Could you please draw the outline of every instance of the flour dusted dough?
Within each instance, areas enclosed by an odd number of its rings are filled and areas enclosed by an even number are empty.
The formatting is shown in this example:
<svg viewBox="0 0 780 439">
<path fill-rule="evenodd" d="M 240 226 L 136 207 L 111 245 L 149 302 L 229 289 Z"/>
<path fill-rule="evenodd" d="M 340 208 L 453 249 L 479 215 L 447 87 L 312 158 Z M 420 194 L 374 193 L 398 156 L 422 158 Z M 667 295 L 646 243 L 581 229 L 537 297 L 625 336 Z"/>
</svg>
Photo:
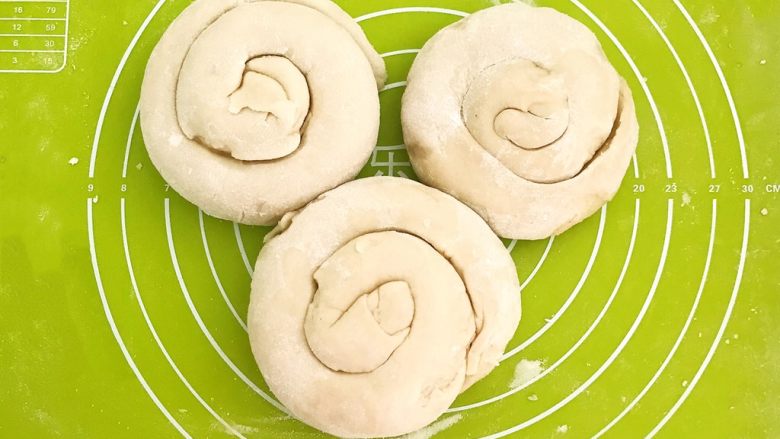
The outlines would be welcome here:
<svg viewBox="0 0 780 439">
<path fill-rule="evenodd" d="M 474 208 L 501 236 L 518 239 L 537 239 L 560 233 L 598 210 L 617 191 L 637 143 L 638 128 L 631 91 L 607 60 L 597 39 L 585 26 L 567 16 L 548 8 L 535 8 L 522 3 L 511 3 L 480 11 L 438 32 L 424 47 L 417 57 L 409 75 L 402 110 L 404 136 L 415 172 L 426 183 L 446 191 Z"/>
<path fill-rule="evenodd" d="M 272 224 L 288 211 L 297 209 L 321 193 L 355 177 L 370 155 L 376 142 L 379 120 L 378 88 L 385 82 L 385 65 L 354 21 L 335 4 L 327 0 L 198 0 L 185 10 L 167 30 L 151 55 L 143 82 L 141 101 L 141 121 L 145 143 L 155 167 L 175 190 L 211 215 L 249 224 Z"/>
<path fill-rule="evenodd" d="M 269 387 L 294 416 L 326 432 L 343 437 L 395 436 L 419 429 L 438 418 L 461 391 L 490 372 L 498 362 L 520 319 L 519 285 L 514 264 L 500 240 L 477 214 L 450 196 L 410 180 L 388 177 L 376 177 L 350 182 L 324 194 L 300 211 L 286 215 L 260 253 L 254 274 L 249 312 L 249 334 L 254 355 Z"/>
</svg>

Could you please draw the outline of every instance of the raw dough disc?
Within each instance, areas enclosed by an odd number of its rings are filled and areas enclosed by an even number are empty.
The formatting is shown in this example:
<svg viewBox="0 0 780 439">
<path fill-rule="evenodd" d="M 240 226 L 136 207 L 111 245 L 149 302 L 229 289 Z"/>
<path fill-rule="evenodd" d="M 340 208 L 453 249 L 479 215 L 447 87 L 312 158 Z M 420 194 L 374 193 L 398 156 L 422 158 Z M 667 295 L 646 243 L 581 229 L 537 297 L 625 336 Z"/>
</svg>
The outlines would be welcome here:
<svg viewBox="0 0 780 439">
<path fill-rule="evenodd" d="M 326 432 L 343 437 L 395 436 L 419 429 L 439 417 L 461 391 L 495 368 L 520 319 L 519 285 L 514 263 L 500 240 L 477 214 L 450 196 L 410 180 L 388 177 L 374 177 L 351 182 L 329 191 L 299 211 L 285 216 L 259 255 L 253 279 L 248 323 L 252 350 L 268 386 L 294 416 Z"/>
<path fill-rule="evenodd" d="M 610 64 L 594 34 L 579 22 L 552 9 L 532 7 L 522 3 L 511 3 L 480 11 L 442 30 L 429 40 L 417 57 L 410 72 L 402 108 L 404 138 L 416 173 L 425 183 L 444 190 L 472 207 L 502 236 L 517 239 L 538 239 L 562 232 L 595 212 L 616 193 L 637 144 L 638 126 L 630 89 Z"/>
<path fill-rule="evenodd" d="M 384 64 L 355 22 L 335 4 L 327 0 L 197 0 L 171 24 L 152 53 L 144 77 L 141 99 L 141 125 L 149 155 L 162 176 L 176 191 L 211 215 L 248 224 L 266 225 L 276 222 L 284 213 L 299 208 L 321 193 L 355 177 L 370 155 L 377 139 L 379 119 L 378 87 L 385 82 Z"/>
</svg>

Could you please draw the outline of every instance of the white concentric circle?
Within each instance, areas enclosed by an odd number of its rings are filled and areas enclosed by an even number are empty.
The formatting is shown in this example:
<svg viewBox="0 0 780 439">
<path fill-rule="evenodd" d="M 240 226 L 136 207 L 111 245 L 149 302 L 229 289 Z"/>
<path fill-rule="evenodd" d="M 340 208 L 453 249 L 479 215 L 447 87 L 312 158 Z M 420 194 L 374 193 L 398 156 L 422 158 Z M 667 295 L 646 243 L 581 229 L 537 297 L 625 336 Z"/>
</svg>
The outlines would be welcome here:
<svg viewBox="0 0 780 439">
<path fill-rule="evenodd" d="M 526 428 L 544 419 L 563 407 L 582 393 L 606 371 L 620 354 L 631 339 L 642 321 L 654 297 L 666 263 L 673 224 L 673 213 L 674 207 L 673 200 L 669 199 L 667 206 L 667 217 L 666 228 L 660 261 L 651 287 L 639 313 L 624 337 L 605 362 L 583 383 L 563 399 L 542 413 L 512 427 L 484 437 L 483 439 L 492 439 L 506 436 Z"/>
<path fill-rule="evenodd" d="M 202 209 L 198 209 L 199 224 L 202 242 L 207 260 L 212 276 L 219 291 L 229 310 L 239 325 L 246 333 L 248 330 L 245 319 L 241 318 L 236 310 L 234 305 L 226 293 L 220 278 L 215 268 L 208 241 L 206 235 Z"/>
<path fill-rule="evenodd" d="M 643 79 L 644 77 L 632 58 L 628 53 L 622 44 L 607 26 L 594 14 L 578 0 L 570 0 L 573 4 L 586 14 L 608 37 L 618 49 L 633 71 L 647 99 L 653 113 L 661 138 L 666 169 L 666 176 L 670 179 L 673 177 L 671 160 L 666 132 L 657 105 L 649 88 Z M 638 165 L 636 163 L 636 155 L 634 155 L 635 173 L 635 178 L 639 177 Z"/>
<path fill-rule="evenodd" d="M 590 274 L 599 251 L 604 232 L 606 217 L 607 206 L 602 206 L 597 234 L 592 251 L 582 275 L 572 292 L 563 304 L 555 314 L 545 322 L 545 325 L 528 338 L 507 352 L 502 356 L 501 361 L 508 359 L 525 349 L 532 344 L 543 335 L 555 324 L 571 305 L 579 294 Z"/>
<path fill-rule="evenodd" d="M 594 436 L 594 439 L 600 437 L 604 434 L 630 411 L 649 390 L 660 376 L 666 368 L 679 347 L 689 328 L 698 307 L 709 272 L 715 236 L 717 213 L 717 201 L 713 199 L 712 210 L 712 216 L 709 241 L 706 260 L 700 284 L 690 311 L 681 331 L 672 348 L 661 365 L 651 379 L 634 399 L 611 421 Z"/>
<path fill-rule="evenodd" d="M 606 314 L 615 298 L 621 286 L 633 254 L 634 247 L 636 240 L 639 221 L 640 207 L 640 200 L 636 198 L 633 226 L 626 257 L 615 287 L 599 313 L 591 325 L 575 344 L 562 356 L 552 364 L 546 368 L 540 373 L 522 384 L 503 393 L 487 399 L 471 404 L 463 406 L 450 408 L 447 412 L 454 412 L 466 410 L 482 406 L 499 401 L 524 389 L 551 373 L 576 351 L 588 338 L 598 325 Z"/>
<path fill-rule="evenodd" d="M 224 419 L 206 402 L 185 377 L 168 352 L 158 334 L 149 316 L 143 301 L 136 279 L 131 259 L 127 236 L 126 213 L 126 200 L 122 197 L 120 207 L 121 224 L 122 230 L 122 238 L 126 262 L 135 296 L 144 318 L 144 320 L 154 339 L 169 365 L 174 371 L 182 383 L 198 402 L 222 425 L 230 432 L 237 437 L 244 438 L 244 436 Z"/>
<path fill-rule="evenodd" d="M 655 30 L 662 39 L 674 58 L 680 70 L 683 75 L 697 109 L 706 143 L 710 169 L 711 178 L 716 179 L 716 172 L 715 163 L 711 140 L 708 126 L 700 100 L 689 74 L 683 62 L 672 44 L 661 27 L 642 4 L 637 0 L 632 0 L 635 5 L 643 14 L 652 25 Z"/>
<path fill-rule="evenodd" d="M 104 290 L 102 278 L 100 273 L 95 244 L 93 213 L 94 198 L 87 198 L 87 226 L 91 260 L 97 287 L 105 315 L 111 329 L 112 334 L 120 349 L 128 365 L 133 372 L 139 383 L 158 409 L 178 432 L 186 438 L 192 438 L 189 434 L 171 414 L 169 410 L 165 407 L 154 392 L 149 385 L 130 354 L 116 325 Z"/>
<path fill-rule="evenodd" d="M 166 197 L 164 201 L 165 217 L 166 235 L 173 268 L 180 286 L 182 292 L 192 315 L 196 321 L 203 334 L 220 357 L 224 362 L 234 373 L 237 377 L 262 398 L 285 414 L 289 414 L 283 406 L 271 396 L 261 389 L 243 373 L 227 355 L 216 341 L 211 333 L 207 328 L 193 302 L 180 268 L 178 259 L 173 240 L 173 235 L 170 212 L 170 199 Z"/>
</svg>

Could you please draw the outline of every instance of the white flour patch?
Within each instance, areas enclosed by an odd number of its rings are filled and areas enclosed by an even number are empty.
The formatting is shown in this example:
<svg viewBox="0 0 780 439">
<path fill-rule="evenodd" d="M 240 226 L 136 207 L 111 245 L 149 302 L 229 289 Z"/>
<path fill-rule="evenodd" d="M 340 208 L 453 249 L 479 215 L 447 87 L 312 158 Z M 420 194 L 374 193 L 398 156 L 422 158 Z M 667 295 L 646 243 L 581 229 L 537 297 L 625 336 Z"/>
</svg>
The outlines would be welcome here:
<svg viewBox="0 0 780 439">
<path fill-rule="evenodd" d="M 690 205 L 692 198 L 687 192 L 683 192 L 682 197 L 682 201 L 681 206 L 684 207 Z"/>
<path fill-rule="evenodd" d="M 219 422 L 213 422 L 210 427 L 210 431 L 219 431 L 224 432 L 228 434 L 233 435 L 237 432 L 242 435 L 251 435 L 259 433 L 260 429 L 255 427 L 247 426 L 239 424 L 231 424 L 229 428 Z"/>
<path fill-rule="evenodd" d="M 76 51 L 80 49 L 83 45 L 89 41 L 89 36 L 84 35 L 77 37 L 71 37 L 69 40 L 69 50 L 71 53 Z"/>
<path fill-rule="evenodd" d="M 513 379 L 509 385 L 509 387 L 513 389 L 521 386 L 529 382 L 543 372 L 545 368 L 542 361 L 538 360 L 530 360 L 522 359 L 515 368 Z"/>
<path fill-rule="evenodd" d="M 79 159 L 77 157 L 73 157 L 69 159 L 68 164 L 72 166 L 74 166 L 79 163 Z"/>
<path fill-rule="evenodd" d="M 762 208 L 760 212 L 762 216 L 767 216 L 769 212 L 767 208 Z"/>
<path fill-rule="evenodd" d="M 699 19 L 699 23 L 704 24 L 712 24 L 718 21 L 720 16 L 717 12 L 713 6 L 709 6 L 709 7 L 702 15 Z"/>
<path fill-rule="evenodd" d="M 140 171 L 143 167 L 143 164 L 139 162 L 135 167 L 136 167 L 136 169 Z"/>
<path fill-rule="evenodd" d="M 565 424 L 563 425 L 561 425 L 556 428 L 556 432 L 560 434 L 566 434 L 569 430 L 569 426 Z"/>
<path fill-rule="evenodd" d="M 48 412 L 41 409 L 36 409 L 31 413 L 33 421 L 44 427 L 47 431 L 54 432 L 54 435 L 58 436 L 62 436 L 59 433 L 62 427 L 62 424 Z M 25 409 L 26 411 L 30 409 Z"/>
<path fill-rule="evenodd" d="M 533 394 L 527 397 L 528 400 L 533 402 L 534 401 L 538 401 L 539 398 L 538 397 L 536 394 Z"/>
<path fill-rule="evenodd" d="M 437 434 L 451 427 L 462 419 L 462 414 L 456 414 L 433 423 L 428 426 L 416 431 L 400 437 L 406 439 L 428 439 Z"/>
<path fill-rule="evenodd" d="M 237 431 L 242 434 L 255 434 L 260 432 L 260 428 L 254 427 L 238 424 L 234 424 L 230 426 Z"/>
</svg>

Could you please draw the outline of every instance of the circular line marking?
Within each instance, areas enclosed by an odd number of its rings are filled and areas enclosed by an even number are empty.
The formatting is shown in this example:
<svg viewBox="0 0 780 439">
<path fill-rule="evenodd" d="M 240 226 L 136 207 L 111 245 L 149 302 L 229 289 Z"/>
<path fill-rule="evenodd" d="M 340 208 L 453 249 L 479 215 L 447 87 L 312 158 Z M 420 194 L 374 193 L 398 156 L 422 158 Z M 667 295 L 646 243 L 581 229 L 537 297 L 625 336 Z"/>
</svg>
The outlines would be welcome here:
<svg viewBox="0 0 780 439">
<path fill-rule="evenodd" d="M 116 69 L 104 98 L 94 136 L 90 160 L 89 171 L 89 179 L 94 178 L 95 167 L 101 134 L 108 106 L 111 100 L 120 76 L 134 48 L 151 21 L 165 2 L 165 0 L 159 0 L 145 19 L 133 37 L 130 43 L 127 47 Z"/>
<path fill-rule="evenodd" d="M 569 0 L 583 12 L 602 30 L 618 49 L 633 71 L 647 98 L 657 124 L 661 138 L 666 168 L 666 178 L 671 179 L 673 175 L 672 170 L 672 166 L 668 142 L 663 123 L 657 106 L 650 90 L 643 78 L 643 76 L 635 63 L 622 44 L 606 25 L 591 11 L 578 0 Z"/>
<path fill-rule="evenodd" d="M 235 319 L 245 332 L 248 332 L 247 324 L 238 314 L 230 299 L 227 295 L 215 268 L 209 246 L 205 231 L 203 213 L 201 209 L 198 209 L 199 223 L 200 231 L 206 257 L 213 278 L 219 291 L 229 310 Z"/>
<path fill-rule="evenodd" d="M 115 322 L 106 297 L 99 269 L 96 252 L 93 222 L 93 198 L 87 198 L 87 220 L 88 236 L 92 266 L 100 299 L 102 304 L 103 310 L 114 338 L 120 349 L 125 360 L 135 376 L 137 380 L 155 405 L 166 418 L 173 427 L 185 438 L 191 439 L 190 434 L 183 428 L 162 403 L 147 382 L 138 368 L 124 343 L 123 339 Z"/>
<path fill-rule="evenodd" d="M 548 241 L 548 243 L 540 259 L 532 271 L 529 275 L 521 285 L 520 287 L 520 291 L 523 291 L 536 275 L 545 261 L 548 255 L 554 241 L 555 236 L 551 236 Z"/>
<path fill-rule="evenodd" d="M 659 368 L 646 385 L 634 399 L 611 421 L 596 434 L 592 439 L 596 439 L 602 436 L 625 416 L 645 395 L 649 391 L 666 368 L 672 359 L 682 342 L 692 322 L 700 302 L 709 272 L 713 250 L 716 229 L 717 215 L 717 199 L 712 199 L 712 214 L 708 248 L 702 277 L 691 309 L 680 333 L 673 346 Z"/>
<path fill-rule="evenodd" d="M 656 435 L 679 409 L 686 400 L 695 387 L 710 363 L 720 343 L 733 311 L 738 295 L 744 271 L 750 228 L 750 211 L 751 199 L 745 199 L 744 214 L 744 222 L 743 237 L 739 263 L 736 277 L 730 300 L 715 338 L 709 350 L 702 363 L 689 384 L 685 389 L 683 393 L 661 420 L 651 431 L 645 438 L 651 438 Z"/>
<path fill-rule="evenodd" d="M 242 260 L 247 272 L 251 278 L 253 274 L 252 264 L 251 264 L 247 255 L 242 237 L 239 228 L 238 223 L 233 222 L 234 233 L 236 241 Z"/>
<path fill-rule="evenodd" d="M 652 16 L 638 0 L 632 0 L 635 5 L 645 16 L 650 22 L 656 31 L 662 39 L 673 56 L 685 80 L 693 98 L 701 123 L 705 138 L 707 149 L 710 168 L 710 174 L 712 179 L 716 179 L 716 171 L 713 150 L 708 126 L 698 94 L 695 89 L 689 74 L 681 58 L 663 30 Z"/>
<path fill-rule="evenodd" d="M 583 392 L 605 372 L 619 355 L 633 336 L 644 317 L 654 297 L 659 282 L 665 266 L 673 224 L 673 199 L 667 200 L 667 218 L 666 229 L 661 257 L 653 282 L 646 299 L 640 311 L 626 335 L 605 362 L 600 366 L 598 370 L 581 385 L 570 394 L 550 408 L 528 420 L 511 428 L 483 437 L 483 439 L 493 439 L 506 436 L 526 428 L 544 419 L 566 405 Z"/>
<path fill-rule="evenodd" d="M 405 144 L 401 144 L 397 145 L 377 145 L 375 148 L 376 151 L 392 151 L 405 150 L 406 146 Z"/>
<path fill-rule="evenodd" d="M 579 281 L 570 295 L 558 311 L 550 319 L 546 321 L 545 325 L 530 337 L 516 347 L 505 353 L 499 361 L 503 361 L 515 355 L 532 344 L 552 327 L 565 312 L 573 302 L 578 295 L 587 279 L 591 271 L 599 251 L 604 230 L 607 206 L 605 204 L 601 210 L 599 226 L 593 249 L 584 271 Z"/>
<path fill-rule="evenodd" d="M 401 88 L 406 86 L 407 85 L 407 81 L 399 81 L 401 82 L 396 82 L 389 84 L 385 85 L 380 91 L 380 93 L 383 92 L 397 88 Z"/>
<path fill-rule="evenodd" d="M 149 316 L 141 295 L 135 276 L 130 254 L 127 235 L 126 218 L 126 202 L 125 198 L 121 198 L 120 203 L 120 210 L 123 246 L 125 255 L 125 259 L 130 276 L 132 287 L 138 304 L 144 318 L 146 324 L 159 348 L 169 364 L 180 380 L 199 403 L 221 424 L 230 432 L 239 438 L 246 439 L 243 435 L 223 419 L 199 394 L 185 377 L 169 354 L 158 334 Z"/>
<path fill-rule="evenodd" d="M 167 240 L 172 263 L 181 290 L 193 317 L 206 338 L 211 345 L 226 365 L 250 388 L 262 398 L 277 409 L 288 415 L 290 415 L 286 408 L 262 390 L 243 373 L 230 359 L 221 348 L 205 325 L 198 312 L 194 304 L 184 281 L 179 264 L 173 240 L 171 223 L 170 218 L 170 198 L 165 198 L 164 202 L 165 220 Z"/>
<path fill-rule="evenodd" d="M 510 241 L 510 242 L 506 247 L 508 252 L 510 252 L 511 253 L 514 249 L 517 243 L 517 241 L 518 240 L 514 239 Z"/>
<path fill-rule="evenodd" d="M 743 178 L 748 179 L 749 173 L 745 142 L 740 120 L 730 88 L 718 61 L 711 47 L 698 26 L 692 18 L 684 6 L 677 0 L 672 0 L 683 15 L 690 26 L 697 36 L 707 53 L 720 81 L 729 105 L 735 127 L 741 155 L 743 175 Z"/>
<path fill-rule="evenodd" d="M 386 52 L 379 55 L 383 58 L 385 58 L 399 55 L 410 54 L 416 54 L 420 52 L 420 49 L 401 49 L 403 50 L 399 50 L 388 52 Z"/>
<path fill-rule="evenodd" d="M 580 347 L 587 339 L 599 324 L 611 306 L 621 286 L 632 257 L 637 235 L 640 210 L 640 200 L 636 198 L 635 203 L 634 219 L 632 232 L 626 257 L 622 269 L 615 286 L 611 294 L 600 312 L 591 325 L 575 344 L 561 357 L 554 363 L 540 373 L 521 385 L 499 395 L 471 404 L 464 406 L 450 408 L 446 412 L 455 412 L 467 410 L 490 404 L 496 402 L 514 394 L 528 387 L 553 371 L 558 367 Z"/>
<path fill-rule="evenodd" d="M 127 138 L 122 171 L 122 177 L 124 180 L 127 176 L 128 163 L 132 140 L 134 135 L 136 126 L 139 118 L 140 112 L 140 103 L 136 105 L 136 108 L 132 120 Z"/>
<path fill-rule="evenodd" d="M 399 14 L 408 13 L 433 13 L 457 16 L 460 17 L 465 17 L 471 14 L 466 12 L 452 9 L 432 7 L 403 7 L 397 8 L 383 10 L 370 13 L 360 16 L 354 19 L 355 22 L 360 23 L 364 21 L 379 17 Z"/>
</svg>

